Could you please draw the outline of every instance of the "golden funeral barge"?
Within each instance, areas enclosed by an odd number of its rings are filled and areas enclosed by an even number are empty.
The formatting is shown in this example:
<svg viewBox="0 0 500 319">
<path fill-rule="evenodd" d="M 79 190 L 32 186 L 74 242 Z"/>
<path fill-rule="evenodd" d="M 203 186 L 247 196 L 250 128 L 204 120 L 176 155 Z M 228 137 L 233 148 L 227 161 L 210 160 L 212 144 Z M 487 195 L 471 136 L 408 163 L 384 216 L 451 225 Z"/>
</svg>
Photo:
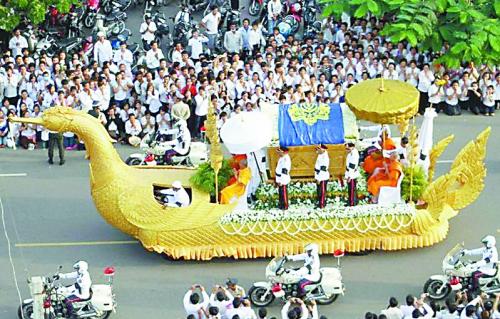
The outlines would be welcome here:
<svg viewBox="0 0 500 319">
<path fill-rule="evenodd" d="M 170 256 L 175 259 L 182 258 L 188 260 L 209 260 L 216 257 L 253 258 L 274 256 L 301 252 L 305 243 L 316 242 L 322 254 L 333 253 L 337 248 L 352 252 L 380 249 L 385 250 L 395 250 L 426 247 L 441 241 L 447 236 L 450 219 L 479 196 L 484 186 L 483 182 L 486 172 L 484 161 L 490 128 L 479 134 L 476 140 L 469 142 L 456 157 L 448 173 L 431 182 L 421 198 L 425 205 L 416 207 L 412 205 L 414 213 L 395 216 L 390 214 L 358 217 L 345 216 L 319 220 L 294 220 L 266 222 L 258 221 L 241 225 L 222 223 L 221 219 L 234 209 L 234 205 L 220 205 L 210 202 L 209 194 L 191 188 L 191 204 L 184 208 L 165 208 L 154 198 L 153 187 L 170 187 L 173 181 L 178 180 L 189 190 L 191 177 L 197 170 L 190 168 L 164 167 L 135 167 L 126 165 L 116 151 L 104 127 L 93 117 L 83 112 L 64 107 L 56 107 L 46 110 L 41 118 L 11 118 L 12 121 L 39 124 L 52 131 L 62 132 L 71 131 L 84 140 L 90 162 L 90 180 L 91 194 L 97 210 L 108 223 L 140 241 L 146 249 Z M 431 153 L 431 170 L 437 159 L 453 138 L 448 137 L 435 145 Z"/>
</svg>

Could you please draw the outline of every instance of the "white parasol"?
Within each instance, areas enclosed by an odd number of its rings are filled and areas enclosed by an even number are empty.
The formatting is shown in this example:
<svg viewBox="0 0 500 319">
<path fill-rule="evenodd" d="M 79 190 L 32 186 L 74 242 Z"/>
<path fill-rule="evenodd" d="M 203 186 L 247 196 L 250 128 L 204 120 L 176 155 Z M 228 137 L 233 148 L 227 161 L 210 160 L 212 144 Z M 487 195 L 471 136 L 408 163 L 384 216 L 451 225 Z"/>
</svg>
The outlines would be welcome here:
<svg viewBox="0 0 500 319">
<path fill-rule="evenodd" d="M 270 119 L 264 114 L 260 112 L 243 112 L 245 113 L 236 114 L 226 121 L 220 130 L 220 137 L 231 154 L 244 154 L 254 152 L 264 147 L 268 146 L 271 141 L 272 135 L 272 124 Z"/>
<path fill-rule="evenodd" d="M 426 174 L 428 174 L 428 170 L 430 165 L 430 152 L 432 148 L 433 144 L 433 121 L 437 114 L 434 108 L 428 106 L 424 114 L 424 119 L 420 129 L 418 139 L 419 151 L 417 159 L 417 164 L 423 167 Z"/>
</svg>

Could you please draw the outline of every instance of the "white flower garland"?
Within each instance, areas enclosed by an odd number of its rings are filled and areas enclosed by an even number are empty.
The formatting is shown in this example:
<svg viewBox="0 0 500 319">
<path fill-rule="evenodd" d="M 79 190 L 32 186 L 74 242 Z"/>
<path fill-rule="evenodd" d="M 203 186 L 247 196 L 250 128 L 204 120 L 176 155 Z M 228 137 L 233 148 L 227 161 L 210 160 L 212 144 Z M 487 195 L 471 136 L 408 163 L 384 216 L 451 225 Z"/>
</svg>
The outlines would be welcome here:
<svg viewBox="0 0 500 319">
<path fill-rule="evenodd" d="M 268 211 L 255 211 L 249 210 L 232 212 L 224 215 L 219 221 L 219 225 L 226 234 L 243 236 L 254 235 L 269 235 L 285 233 L 292 236 L 305 231 L 330 233 L 336 231 L 355 231 L 362 233 L 377 230 L 388 230 L 395 233 L 408 226 L 414 221 L 417 211 L 413 205 L 403 204 L 390 205 L 392 206 L 370 205 L 363 205 L 352 207 L 335 206 L 330 205 L 323 209 L 317 209 L 300 205 L 293 206 L 287 211 L 272 209 Z"/>
<path fill-rule="evenodd" d="M 397 204 L 385 206 L 372 204 L 366 205 L 361 205 L 350 207 L 343 206 L 339 201 L 334 204 L 327 205 L 324 209 L 319 209 L 309 205 L 295 205 L 290 207 L 285 211 L 277 209 L 261 210 L 236 210 L 230 213 L 223 215 L 219 221 L 220 225 L 231 224 L 229 223 L 245 224 L 259 222 L 290 221 L 317 220 L 339 218 L 358 218 L 391 215 L 395 216 L 400 215 L 404 215 L 413 216 L 416 212 L 415 206 L 408 204 Z"/>
</svg>

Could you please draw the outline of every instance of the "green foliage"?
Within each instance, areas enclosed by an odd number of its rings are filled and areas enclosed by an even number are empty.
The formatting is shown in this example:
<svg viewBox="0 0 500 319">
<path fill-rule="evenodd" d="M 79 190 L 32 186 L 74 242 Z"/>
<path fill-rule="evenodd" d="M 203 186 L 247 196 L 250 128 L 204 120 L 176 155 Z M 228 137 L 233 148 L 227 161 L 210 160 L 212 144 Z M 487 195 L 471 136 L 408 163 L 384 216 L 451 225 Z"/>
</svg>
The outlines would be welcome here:
<svg viewBox="0 0 500 319">
<path fill-rule="evenodd" d="M 441 50 L 444 42 L 448 42 L 450 49 L 436 61 L 452 68 L 458 67 L 462 62 L 472 61 L 477 64 L 484 63 L 490 65 L 498 65 L 500 61 L 500 0 L 406 0 L 322 0 L 326 6 L 323 15 L 340 17 L 343 12 L 358 18 L 364 17 L 370 14 L 377 17 L 389 17 L 391 22 L 386 24 L 380 34 L 390 38 L 394 42 L 407 41 L 413 46 L 419 46 L 425 49 L 431 49 L 436 52 Z"/>
<path fill-rule="evenodd" d="M 0 29 L 11 31 L 17 27 L 21 21 L 22 17 L 26 17 L 34 24 L 39 24 L 44 22 L 46 14 L 50 5 L 55 5 L 61 13 L 67 13 L 72 5 L 79 5 L 79 0 L 8 0 L 0 2 Z"/>
<path fill-rule="evenodd" d="M 404 170 L 404 176 L 403 180 L 401 184 L 401 194 L 402 198 L 406 201 L 410 201 L 410 192 L 411 176 L 413 176 L 413 183 L 411 188 L 412 196 L 412 201 L 417 201 L 421 197 L 425 190 L 428 184 L 428 181 L 425 172 L 421 166 L 415 165 L 413 168 L 413 175 L 411 175 L 411 168 L 407 166 Z"/>
<path fill-rule="evenodd" d="M 193 187 L 201 191 L 208 193 L 212 196 L 215 196 L 215 174 L 213 169 L 210 165 L 210 163 L 203 163 L 198 167 L 197 172 L 189 179 Z M 223 163 L 218 175 L 218 186 L 220 191 L 227 186 L 229 180 L 233 175 L 233 171 L 228 160 L 223 160 Z"/>
</svg>

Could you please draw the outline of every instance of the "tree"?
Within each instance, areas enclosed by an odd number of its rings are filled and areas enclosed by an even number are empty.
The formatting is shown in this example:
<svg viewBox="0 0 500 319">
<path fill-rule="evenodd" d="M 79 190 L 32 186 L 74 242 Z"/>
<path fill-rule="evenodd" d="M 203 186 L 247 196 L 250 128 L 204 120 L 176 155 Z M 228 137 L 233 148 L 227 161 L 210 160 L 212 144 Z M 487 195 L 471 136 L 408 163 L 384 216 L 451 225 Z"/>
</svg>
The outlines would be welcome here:
<svg viewBox="0 0 500 319">
<path fill-rule="evenodd" d="M 389 38 L 395 43 L 405 40 L 413 46 L 417 46 L 437 52 L 441 50 L 446 41 L 449 45 L 449 49 L 437 61 L 451 68 L 456 68 L 463 62 L 473 61 L 477 64 L 483 63 L 491 65 L 500 65 L 500 0 L 322 0 L 326 5 L 322 15 L 339 17 L 344 12 L 357 18 L 365 17 L 369 15 L 388 18 L 381 34 Z"/>
<path fill-rule="evenodd" d="M 27 17 L 31 23 L 38 24 L 45 21 L 47 11 L 50 5 L 55 5 L 59 12 L 66 13 L 68 12 L 72 4 L 77 4 L 79 0 L 7 0 L 0 3 L 0 29 L 11 31 L 17 27 L 22 20 L 23 17 Z"/>
</svg>

